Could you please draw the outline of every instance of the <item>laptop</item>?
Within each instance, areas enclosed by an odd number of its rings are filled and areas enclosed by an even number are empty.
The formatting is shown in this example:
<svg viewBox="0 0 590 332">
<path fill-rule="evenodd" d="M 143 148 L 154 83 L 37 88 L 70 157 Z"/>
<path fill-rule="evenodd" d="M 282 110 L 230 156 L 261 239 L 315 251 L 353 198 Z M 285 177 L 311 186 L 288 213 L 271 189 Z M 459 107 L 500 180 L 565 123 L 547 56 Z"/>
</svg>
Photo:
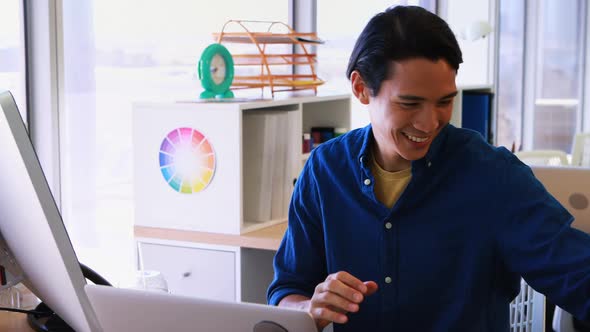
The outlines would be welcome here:
<svg viewBox="0 0 590 332">
<path fill-rule="evenodd" d="M 88 297 L 102 327 L 105 332 L 115 331 L 140 332 L 172 331 L 179 332 L 211 331 L 230 332 L 236 331 L 273 332 L 317 332 L 314 320 L 307 312 L 303 311 L 259 304 L 247 303 L 226 302 L 187 297 L 160 292 L 125 289 L 87 284 L 85 288 Z"/>
<path fill-rule="evenodd" d="M 575 218 L 572 227 L 576 228 L 590 234 L 590 168 L 565 166 L 530 166 L 537 179 L 542 183 L 549 193 L 553 195 Z"/>
</svg>

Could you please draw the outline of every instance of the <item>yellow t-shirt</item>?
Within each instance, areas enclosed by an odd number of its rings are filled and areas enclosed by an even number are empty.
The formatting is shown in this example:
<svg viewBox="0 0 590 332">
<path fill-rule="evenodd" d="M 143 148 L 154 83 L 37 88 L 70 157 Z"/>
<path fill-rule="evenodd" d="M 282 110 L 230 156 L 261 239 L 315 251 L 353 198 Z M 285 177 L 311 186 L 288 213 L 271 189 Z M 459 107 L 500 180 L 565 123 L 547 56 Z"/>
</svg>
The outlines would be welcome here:
<svg viewBox="0 0 590 332">
<path fill-rule="evenodd" d="M 375 158 L 372 158 L 372 172 L 375 178 L 374 191 L 376 198 L 387 207 L 392 208 L 408 184 L 411 178 L 411 167 L 397 172 L 389 172 L 381 168 L 376 161 Z"/>
</svg>

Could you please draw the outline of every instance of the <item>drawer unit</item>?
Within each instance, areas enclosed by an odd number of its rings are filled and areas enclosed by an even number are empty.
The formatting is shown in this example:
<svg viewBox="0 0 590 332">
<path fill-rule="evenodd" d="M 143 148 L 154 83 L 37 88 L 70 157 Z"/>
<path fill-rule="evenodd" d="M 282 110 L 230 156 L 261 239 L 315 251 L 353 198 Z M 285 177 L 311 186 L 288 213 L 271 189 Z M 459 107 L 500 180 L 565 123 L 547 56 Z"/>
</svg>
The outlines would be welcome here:
<svg viewBox="0 0 590 332">
<path fill-rule="evenodd" d="M 172 243 L 158 243 L 139 241 L 138 244 L 140 265 L 143 269 L 160 271 L 166 279 L 170 292 L 179 295 L 229 301 L 240 301 L 237 279 L 237 265 L 239 252 L 238 248 L 225 248 L 221 249 L 214 246 L 201 246 L 190 243 L 186 244 Z"/>
</svg>

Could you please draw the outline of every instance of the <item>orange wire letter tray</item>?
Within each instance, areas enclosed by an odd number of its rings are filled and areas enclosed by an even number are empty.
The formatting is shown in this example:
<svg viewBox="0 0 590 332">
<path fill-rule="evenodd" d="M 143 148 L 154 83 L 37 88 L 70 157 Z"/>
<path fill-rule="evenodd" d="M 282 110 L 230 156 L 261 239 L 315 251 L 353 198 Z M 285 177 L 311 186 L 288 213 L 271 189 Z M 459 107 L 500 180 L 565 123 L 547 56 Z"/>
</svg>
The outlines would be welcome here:
<svg viewBox="0 0 590 332">
<path fill-rule="evenodd" d="M 315 33 L 297 33 L 287 24 L 275 21 L 261 21 L 229 20 L 224 25 L 221 32 L 212 34 L 218 43 L 253 44 L 256 48 L 257 52 L 250 54 L 232 54 L 234 66 L 259 66 L 260 70 L 258 75 L 235 75 L 232 85 L 232 89 L 261 88 L 269 87 L 274 98 L 274 92 L 313 89 L 317 94 L 317 87 L 325 82 L 316 75 L 315 66 L 317 54 L 308 52 L 308 46 L 323 43 Z M 295 72 L 295 66 L 304 66 L 309 73 L 305 74 L 276 74 L 276 68 L 280 65 L 292 65 Z M 284 44 L 293 45 L 291 53 L 273 53 L 268 51 L 268 44 Z M 251 24 L 266 27 L 266 31 L 251 31 Z M 237 32 L 227 31 L 232 28 L 240 31 Z M 280 30 L 285 32 L 276 32 Z"/>
</svg>

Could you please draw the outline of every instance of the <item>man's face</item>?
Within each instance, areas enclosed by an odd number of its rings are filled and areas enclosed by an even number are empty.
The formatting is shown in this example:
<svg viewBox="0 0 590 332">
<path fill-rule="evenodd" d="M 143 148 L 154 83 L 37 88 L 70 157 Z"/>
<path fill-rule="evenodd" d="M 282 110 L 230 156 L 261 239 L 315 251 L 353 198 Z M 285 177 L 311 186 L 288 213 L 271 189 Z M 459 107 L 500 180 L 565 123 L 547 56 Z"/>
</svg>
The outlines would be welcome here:
<svg viewBox="0 0 590 332">
<path fill-rule="evenodd" d="M 376 156 L 378 162 L 386 169 L 395 170 L 396 166 L 407 164 L 411 161 L 423 158 L 427 152 L 433 140 L 450 120 L 452 112 L 453 97 L 457 94 L 455 81 L 456 71 L 444 60 L 433 61 L 423 58 L 415 58 L 396 62 L 392 62 L 392 75 L 382 82 L 378 95 L 369 97 L 368 109 L 373 130 L 377 145 Z"/>
</svg>

